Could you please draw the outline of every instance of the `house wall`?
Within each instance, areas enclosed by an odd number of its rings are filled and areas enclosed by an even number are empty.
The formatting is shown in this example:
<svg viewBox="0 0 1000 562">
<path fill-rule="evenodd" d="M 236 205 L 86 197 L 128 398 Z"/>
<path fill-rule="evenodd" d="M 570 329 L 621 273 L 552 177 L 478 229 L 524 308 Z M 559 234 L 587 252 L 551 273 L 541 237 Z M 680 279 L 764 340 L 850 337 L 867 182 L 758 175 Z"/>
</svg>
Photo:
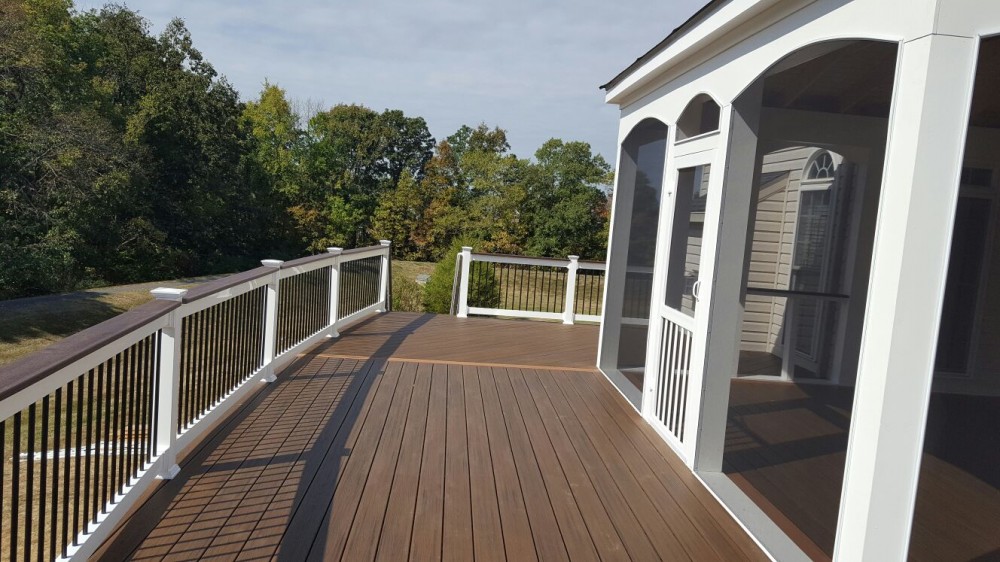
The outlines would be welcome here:
<svg viewBox="0 0 1000 562">
<path fill-rule="evenodd" d="M 863 325 L 849 325 L 848 334 L 857 334 L 861 372 L 850 439 L 835 558 L 845 560 L 902 560 L 906 555 L 932 371 L 933 349 L 947 263 L 947 248 L 971 86 L 978 34 L 1000 33 L 1000 4 L 991 0 L 732 0 L 608 93 L 607 100 L 621 107 L 620 140 L 643 118 L 654 117 L 673 125 L 691 98 L 706 92 L 722 105 L 722 137 L 714 163 L 742 185 L 750 184 L 751 146 L 758 142 L 759 116 L 747 88 L 770 67 L 805 46 L 838 39 L 877 39 L 900 45 L 886 151 L 875 148 L 862 176 L 881 186 L 880 197 L 878 214 L 862 218 L 862 231 L 871 224 L 874 250 L 867 294 L 851 303 Z M 685 459 L 707 481 L 720 470 L 728 389 L 728 365 L 736 361 L 735 345 L 741 334 L 731 309 L 739 276 L 732 267 L 744 254 L 725 245 L 717 227 L 729 234 L 745 226 L 745 218 L 731 209 L 754 207 L 739 193 L 724 193 L 720 187 L 710 193 L 702 242 L 707 261 L 703 261 L 701 301 L 713 304 L 699 321 L 690 381 L 702 393 L 697 408 L 689 408 L 690 416 L 700 415 L 696 454 Z M 753 513 L 752 505 L 728 505 L 777 559 L 795 559 L 794 547 L 782 542 L 783 535 Z M 764 212 L 777 213 L 771 200 L 764 199 Z M 729 499 L 723 482 L 712 491 Z M 763 253 L 766 239 L 756 249 Z"/>
<path fill-rule="evenodd" d="M 789 290 L 791 266 L 798 206 L 798 193 L 805 166 L 809 160 L 819 149 L 812 147 L 792 147 L 771 152 L 763 158 L 762 173 L 784 173 L 788 174 L 770 185 L 761 186 L 757 203 L 747 283 L 748 287 Z M 786 302 L 783 298 L 746 295 L 740 349 L 780 354 Z"/>
<path fill-rule="evenodd" d="M 703 249 L 704 225 L 704 212 L 692 212 L 685 257 L 685 277 L 689 284 L 681 300 L 681 310 L 693 316 L 695 309 L 695 303 L 691 291 L 694 280 L 700 276 L 700 260 Z M 710 167 L 706 166 L 702 168 L 701 182 L 698 188 L 699 197 L 703 197 L 708 193 L 711 174 Z"/>
</svg>

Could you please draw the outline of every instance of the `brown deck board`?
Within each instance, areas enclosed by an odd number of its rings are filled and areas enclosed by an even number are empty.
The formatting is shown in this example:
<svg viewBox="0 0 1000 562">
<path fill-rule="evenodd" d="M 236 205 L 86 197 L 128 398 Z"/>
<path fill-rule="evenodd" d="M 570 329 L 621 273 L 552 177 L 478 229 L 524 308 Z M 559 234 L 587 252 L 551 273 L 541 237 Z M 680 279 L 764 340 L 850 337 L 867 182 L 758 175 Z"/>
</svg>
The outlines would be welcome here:
<svg viewBox="0 0 1000 562">
<path fill-rule="evenodd" d="M 400 388 L 399 381 L 404 377 L 402 364 L 387 364 L 383 380 L 367 418 L 347 460 L 344 472 L 338 480 L 332 500 L 325 511 L 311 512 L 310 517 L 323 516 L 309 552 L 308 559 L 341 559 L 359 508 L 369 475 L 372 471 L 376 456 L 383 457 L 380 452 L 379 444 L 384 430 L 400 418 L 400 409 L 396 393 Z M 386 439 L 387 450 L 392 448 L 392 439 Z M 303 560 L 307 557 L 297 557 L 293 559 Z M 307 534 L 302 542 L 308 542 Z M 390 407 L 394 404 L 398 406 L 394 409 Z"/>
<path fill-rule="evenodd" d="M 628 555 L 597 495 L 590 485 L 590 481 L 571 446 L 557 431 L 551 440 L 545 427 L 555 427 L 559 425 L 557 420 L 543 421 L 543 416 L 524 379 L 524 371 L 517 369 L 510 371 L 510 380 L 524 419 L 529 437 L 533 447 L 563 533 L 565 543 L 573 560 L 585 560 L 594 558 L 588 553 L 595 549 L 598 557 L 603 560 L 628 560 Z"/>
<path fill-rule="evenodd" d="M 534 526 L 529 522 L 526 504 L 513 452 L 500 406 L 495 382 L 490 368 L 477 368 L 467 367 L 466 376 L 475 376 L 468 372 L 475 369 L 479 379 L 486 420 L 489 444 L 496 484 L 496 490 L 501 518 L 506 554 L 509 559 L 529 561 L 536 559 L 538 554 L 533 536 Z M 552 544 L 559 539 L 558 533 L 548 536 L 548 543 Z M 539 526 L 545 525 L 539 521 Z"/>
<path fill-rule="evenodd" d="M 443 559 L 461 561 L 472 559 L 474 551 L 471 479 L 471 463 L 465 400 L 464 378 L 461 372 L 461 367 L 451 365 L 435 366 L 435 375 L 445 376 L 447 381 L 445 467 L 445 482 L 443 508 L 444 543 L 442 549 Z"/>
<path fill-rule="evenodd" d="M 376 396 L 383 397 L 392 384 L 381 385 L 384 378 L 377 363 L 366 364 L 365 381 L 359 386 L 365 394 L 363 400 L 354 400 L 350 408 L 345 414 L 345 420 L 358 420 L 326 433 L 331 437 L 327 448 L 318 447 L 312 454 L 307 467 L 309 473 L 301 481 L 296 503 L 279 538 L 281 543 L 275 554 L 279 559 L 302 560 L 307 556 L 315 535 L 318 531 L 323 511 L 329 503 L 346 469 L 346 452 L 353 449 L 372 409 Z M 247 544 L 256 548 L 264 548 L 259 538 Z M 337 412 L 345 411 L 341 406 Z"/>
<path fill-rule="evenodd" d="M 97 559 L 174 560 L 490 560 L 759 560 L 764 555 L 615 390 L 595 371 L 576 366 L 560 367 L 559 356 L 570 351 L 567 327 L 556 324 L 502 321 L 484 332 L 475 320 L 388 314 L 368 325 L 353 353 L 369 345 L 371 356 L 359 361 L 330 351 L 328 342 L 308 353 L 224 421 L 184 463 L 180 476 L 159 488 L 99 551 Z M 446 333 L 471 325 L 478 338 L 492 332 L 491 350 L 459 354 Z M 440 339 L 445 358 L 438 362 L 421 331 Z M 554 351 L 545 346 L 548 331 L 567 340 Z M 504 350 L 511 350 L 512 363 L 502 367 Z M 517 348 L 527 331 L 532 347 Z M 585 332 L 580 348 L 595 345 Z M 422 350 L 420 359 L 397 355 Z M 355 335 L 348 331 L 339 340 L 347 344 Z"/>
<path fill-rule="evenodd" d="M 571 404 L 577 404 L 568 390 L 562 387 L 550 371 L 539 374 L 550 395 L 560 394 L 567 413 L 575 418 L 570 423 L 578 426 L 575 432 L 577 438 L 583 448 L 587 449 L 589 454 L 594 455 L 594 464 L 604 462 L 604 472 L 610 480 L 618 488 L 661 559 L 703 559 L 706 553 L 699 543 L 693 547 L 679 541 L 670 525 L 660 517 L 657 508 L 650 499 L 648 493 L 632 472 L 628 463 L 622 456 L 600 426 L 586 411 L 582 411 L 579 406 L 571 408 Z M 691 537 L 700 542 L 703 537 Z"/>
<path fill-rule="evenodd" d="M 431 366 L 424 364 L 414 365 L 417 371 L 402 442 L 383 523 L 381 534 L 376 542 L 378 547 L 377 560 L 403 560 L 408 557 L 414 520 L 416 495 L 418 490 L 423 446 L 427 421 L 431 376 Z"/>
<path fill-rule="evenodd" d="M 554 442 L 562 439 L 571 444 L 590 481 L 591 485 L 613 522 L 629 553 L 633 560 L 648 560 L 660 558 L 653 545 L 645 533 L 628 503 L 621 493 L 599 456 L 593 451 L 588 439 L 574 418 L 571 407 L 566 406 L 558 389 L 552 390 L 548 381 L 543 383 L 547 373 L 535 371 L 528 379 L 533 392 L 539 394 L 539 403 L 544 403 L 544 408 L 552 410 L 561 427 L 552 426 L 557 435 L 552 437 Z"/>
<path fill-rule="evenodd" d="M 705 509 L 686 510 L 692 520 L 709 541 L 726 557 L 745 560 L 767 560 L 753 540 L 743 532 L 738 523 L 726 514 L 724 509 L 683 464 L 649 424 L 643 422 L 625 401 L 616 399 L 606 379 L 592 378 L 586 380 L 584 385 L 594 402 L 601 404 L 623 430 L 627 432 L 635 447 L 646 460 L 648 465 L 682 505 L 699 504 Z M 726 546 L 715 541 L 720 541 L 737 549 L 738 553 L 730 553 Z M 638 433 L 627 431 L 628 427 L 636 429 Z"/>
<path fill-rule="evenodd" d="M 481 390 L 477 371 L 475 367 L 466 367 L 461 369 L 461 375 L 463 383 L 467 422 L 474 555 L 476 560 L 502 560 L 506 558 L 500 515 L 499 500 Z"/>
<path fill-rule="evenodd" d="M 446 451 L 448 392 L 447 366 L 431 366 L 429 396 L 420 471 L 409 553 L 410 560 L 431 560 L 442 556 L 442 534 L 444 522 L 448 517 L 444 514 Z M 466 503 L 468 496 L 468 482 L 467 455 L 453 454 L 465 468 L 459 473 L 464 476 L 464 483 Z M 468 551 L 471 556 L 471 526 L 467 504 L 462 519 L 465 525 L 455 524 L 469 529 Z"/>
<path fill-rule="evenodd" d="M 384 522 L 391 488 L 389 484 L 393 483 L 402 446 L 403 437 L 414 387 L 417 366 L 413 364 L 402 364 L 400 369 L 396 390 L 389 408 L 387 419 L 375 449 L 375 455 L 361 494 L 357 511 L 351 522 L 349 534 L 342 555 L 346 560 L 368 560 L 374 558 L 379 540 L 379 534 Z M 325 550 L 321 551 L 316 544 L 310 553 L 310 559 L 328 559 L 340 557 L 339 534 L 330 533 Z M 332 523 L 330 528 L 342 529 L 347 526 L 336 522 L 348 518 L 340 516 L 341 511 L 335 508 L 328 511 L 326 515 L 327 521 Z"/>
<path fill-rule="evenodd" d="M 597 560 L 596 552 L 569 491 L 564 482 L 551 477 L 547 486 L 542 471 L 544 459 L 535 454 L 522 414 L 515 398 L 507 369 L 492 369 L 493 375 L 506 424 L 517 470 L 522 486 L 526 506 L 531 522 L 531 529 L 540 558 L 547 560 L 567 559 L 576 560 Z M 557 463 L 548 466 L 553 477 L 562 475 Z"/>
<path fill-rule="evenodd" d="M 690 540 L 702 553 L 707 547 L 722 559 L 740 559 L 746 556 L 715 523 L 715 519 L 705 510 L 685 510 L 682 506 L 699 502 L 678 475 L 648 443 L 640 428 L 643 422 L 633 423 L 621 410 L 607 407 L 591 384 L 576 385 L 566 379 L 563 373 L 554 373 L 565 389 L 586 406 L 599 425 L 603 428 L 637 478 L 665 521 L 680 533 L 692 537 L 703 537 L 704 541 Z"/>
<path fill-rule="evenodd" d="M 365 357 L 377 356 L 404 360 L 505 365 L 519 365 L 591 370 L 595 368 L 598 333 L 597 325 L 578 325 L 566 326 L 549 322 L 484 318 L 459 319 L 455 317 L 412 313 L 394 313 L 374 317 L 344 331 L 343 337 L 317 345 L 309 353 L 334 356 Z"/>
</svg>

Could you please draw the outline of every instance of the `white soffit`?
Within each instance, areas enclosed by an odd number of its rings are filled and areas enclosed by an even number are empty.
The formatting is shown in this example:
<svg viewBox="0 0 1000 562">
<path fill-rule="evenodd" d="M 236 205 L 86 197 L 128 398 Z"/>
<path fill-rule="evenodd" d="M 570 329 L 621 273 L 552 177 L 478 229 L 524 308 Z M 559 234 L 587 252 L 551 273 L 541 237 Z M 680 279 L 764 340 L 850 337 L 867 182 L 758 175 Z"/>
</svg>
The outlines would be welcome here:
<svg viewBox="0 0 1000 562">
<path fill-rule="evenodd" d="M 727 33 L 783 0 L 732 0 L 721 6 L 703 20 L 685 32 L 647 62 L 629 74 L 607 91 L 605 101 L 611 104 L 620 104 L 634 92 L 653 81 L 673 67 Z"/>
</svg>

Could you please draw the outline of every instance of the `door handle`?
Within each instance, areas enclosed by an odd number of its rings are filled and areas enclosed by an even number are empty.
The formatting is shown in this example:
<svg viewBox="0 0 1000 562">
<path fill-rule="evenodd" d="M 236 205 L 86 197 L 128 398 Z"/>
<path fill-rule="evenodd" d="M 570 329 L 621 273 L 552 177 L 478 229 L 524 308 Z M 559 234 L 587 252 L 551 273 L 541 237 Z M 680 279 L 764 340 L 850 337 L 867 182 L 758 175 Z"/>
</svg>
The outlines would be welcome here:
<svg viewBox="0 0 1000 562">
<path fill-rule="evenodd" d="M 695 281 L 692 287 L 692 295 L 695 300 L 700 301 L 700 294 L 701 280 L 699 279 Z"/>
</svg>

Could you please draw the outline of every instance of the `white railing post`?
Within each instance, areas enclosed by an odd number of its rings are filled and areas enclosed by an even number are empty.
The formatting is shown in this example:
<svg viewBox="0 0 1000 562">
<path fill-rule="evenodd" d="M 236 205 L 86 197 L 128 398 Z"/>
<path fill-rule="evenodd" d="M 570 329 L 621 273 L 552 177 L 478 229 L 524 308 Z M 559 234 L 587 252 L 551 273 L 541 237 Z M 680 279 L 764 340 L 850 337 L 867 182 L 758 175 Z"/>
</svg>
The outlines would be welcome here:
<svg viewBox="0 0 1000 562">
<path fill-rule="evenodd" d="M 575 318 L 575 308 L 577 277 L 579 266 L 579 256 L 575 255 L 568 256 L 569 262 L 567 266 L 568 273 L 567 276 L 567 284 L 565 294 L 565 302 L 563 318 L 563 324 L 574 324 Z"/>
<path fill-rule="evenodd" d="M 469 309 L 468 303 L 469 291 L 469 281 L 472 247 L 463 246 L 461 253 L 461 275 L 459 281 L 459 300 L 457 317 L 462 318 L 467 318 Z"/>
<path fill-rule="evenodd" d="M 169 314 L 168 324 L 161 332 L 157 414 L 156 425 L 157 436 L 156 451 L 158 458 L 157 477 L 161 479 L 172 479 L 181 471 L 177 463 L 175 445 L 178 433 L 180 364 L 181 359 L 182 321 L 181 309 L 177 308 Z M 181 302 L 188 291 L 183 289 L 157 288 L 150 291 L 155 299 Z"/>
<path fill-rule="evenodd" d="M 277 313 L 280 279 L 280 267 L 283 262 L 282 260 L 265 259 L 261 261 L 262 265 L 274 269 L 267 286 L 264 325 L 264 364 L 262 382 L 270 383 L 276 380 L 273 364 L 275 356 L 277 328 Z"/>
<path fill-rule="evenodd" d="M 330 293 L 329 318 L 330 325 L 328 337 L 336 338 L 340 336 L 337 328 L 337 324 L 339 319 L 339 309 L 340 267 L 340 256 L 343 252 L 343 248 L 337 247 L 328 247 L 326 251 L 335 257 L 330 268 L 330 285 L 329 289 Z"/>
<path fill-rule="evenodd" d="M 389 295 L 389 277 L 391 273 L 390 263 L 391 257 L 391 240 L 380 240 L 380 244 L 385 248 L 385 252 L 382 257 L 382 263 L 380 285 L 380 301 L 381 305 L 378 309 L 378 312 L 386 312 L 389 308 L 389 299 L 391 299 L 391 295 Z"/>
</svg>

